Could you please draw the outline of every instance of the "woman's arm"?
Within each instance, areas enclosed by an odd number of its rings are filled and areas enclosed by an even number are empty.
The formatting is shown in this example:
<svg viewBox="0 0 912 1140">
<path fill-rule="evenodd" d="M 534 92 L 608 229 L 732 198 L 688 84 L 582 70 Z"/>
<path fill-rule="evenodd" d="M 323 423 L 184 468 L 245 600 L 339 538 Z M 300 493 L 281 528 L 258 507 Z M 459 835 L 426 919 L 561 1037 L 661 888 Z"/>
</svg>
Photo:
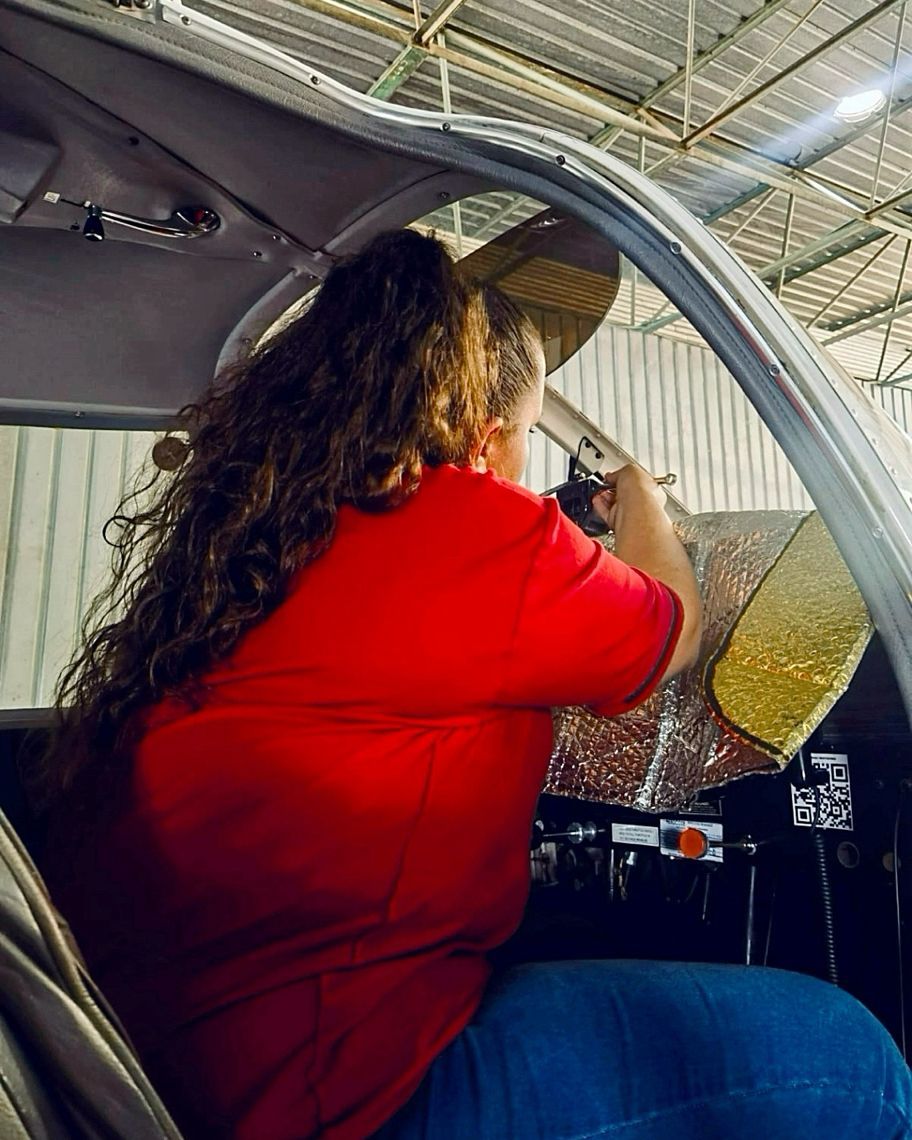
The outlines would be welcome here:
<svg viewBox="0 0 912 1140">
<path fill-rule="evenodd" d="M 594 507 L 615 533 L 615 556 L 661 582 L 675 592 L 683 608 L 683 620 L 680 636 L 664 676 L 673 676 L 694 663 L 698 654 L 702 629 L 702 603 L 691 563 L 664 510 L 665 494 L 649 473 L 637 465 L 629 465 L 605 477 L 610 489 L 595 497 Z"/>
</svg>

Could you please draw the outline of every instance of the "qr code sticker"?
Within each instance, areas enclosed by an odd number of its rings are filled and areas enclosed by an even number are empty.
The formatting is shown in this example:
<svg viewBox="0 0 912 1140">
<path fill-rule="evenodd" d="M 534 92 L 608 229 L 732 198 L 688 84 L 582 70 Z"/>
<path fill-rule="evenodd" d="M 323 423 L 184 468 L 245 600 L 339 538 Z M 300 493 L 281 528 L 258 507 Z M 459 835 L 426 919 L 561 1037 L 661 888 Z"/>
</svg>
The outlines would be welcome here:
<svg viewBox="0 0 912 1140">
<path fill-rule="evenodd" d="M 847 755 L 842 754 L 811 754 L 810 762 L 813 767 L 826 775 L 826 781 L 815 788 L 791 788 L 794 825 L 800 827 L 818 827 L 822 829 L 853 830 L 853 820 L 850 775 Z"/>
</svg>

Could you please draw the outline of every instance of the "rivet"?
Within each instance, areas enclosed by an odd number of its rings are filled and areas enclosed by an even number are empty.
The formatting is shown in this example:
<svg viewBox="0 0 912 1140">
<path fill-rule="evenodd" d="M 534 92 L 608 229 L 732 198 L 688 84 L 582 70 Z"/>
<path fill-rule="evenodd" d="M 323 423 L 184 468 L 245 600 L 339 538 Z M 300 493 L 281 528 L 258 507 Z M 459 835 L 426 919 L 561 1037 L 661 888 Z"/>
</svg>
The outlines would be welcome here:
<svg viewBox="0 0 912 1140">
<path fill-rule="evenodd" d="M 251 255 L 255 258 L 260 258 L 263 256 L 262 251 L 258 250 L 254 250 Z"/>
<path fill-rule="evenodd" d="M 780 375 L 780 369 L 778 365 L 774 363 L 770 363 L 767 368 L 768 374 L 773 377 Z"/>
<path fill-rule="evenodd" d="M 441 130 L 444 132 L 449 132 L 451 129 L 451 122 L 443 122 L 441 125 Z"/>
<path fill-rule="evenodd" d="M 555 160 L 558 165 L 562 166 L 566 164 L 566 157 L 562 154 L 557 155 Z"/>
<path fill-rule="evenodd" d="M 676 241 L 672 241 L 670 244 L 670 251 L 675 255 L 679 255 L 682 251 L 682 247 L 680 243 Z"/>
<path fill-rule="evenodd" d="M 188 27 L 191 23 L 191 18 L 185 15 L 181 17 L 181 23 Z"/>
<path fill-rule="evenodd" d="M 875 539 L 879 539 L 883 537 L 883 528 L 879 526 L 873 528 L 872 534 Z"/>
</svg>

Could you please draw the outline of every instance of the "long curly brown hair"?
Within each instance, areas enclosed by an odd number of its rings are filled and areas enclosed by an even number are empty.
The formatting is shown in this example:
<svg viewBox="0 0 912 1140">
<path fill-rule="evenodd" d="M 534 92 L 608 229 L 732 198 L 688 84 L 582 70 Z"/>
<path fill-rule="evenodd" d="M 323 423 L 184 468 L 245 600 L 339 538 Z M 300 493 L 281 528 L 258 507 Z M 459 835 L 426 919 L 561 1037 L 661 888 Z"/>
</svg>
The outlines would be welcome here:
<svg viewBox="0 0 912 1140">
<path fill-rule="evenodd" d="M 144 709 L 169 696 L 197 702 L 207 668 L 230 653 L 243 632 L 279 606 L 294 572 L 328 548 L 341 503 L 372 511 L 392 509 L 417 489 L 423 465 L 469 464 L 490 415 L 509 416 L 522 394 L 534 384 L 541 341 L 528 319 L 502 294 L 464 278 L 443 244 L 409 230 L 380 235 L 357 255 L 334 266 L 306 311 L 215 382 L 199 402 L 182 409 L 181 420 L 188 430 L 187 452 L 175 473 L 159 473 L 127 496 L 105 532 L 114 549 L 112 579 L 89 611 L 81 647 L 57 685 L 58 727 L 31 781 L 37 803 L 47 806 L 71 791 L 89 774 L 122 772 Z"/>
</svg>

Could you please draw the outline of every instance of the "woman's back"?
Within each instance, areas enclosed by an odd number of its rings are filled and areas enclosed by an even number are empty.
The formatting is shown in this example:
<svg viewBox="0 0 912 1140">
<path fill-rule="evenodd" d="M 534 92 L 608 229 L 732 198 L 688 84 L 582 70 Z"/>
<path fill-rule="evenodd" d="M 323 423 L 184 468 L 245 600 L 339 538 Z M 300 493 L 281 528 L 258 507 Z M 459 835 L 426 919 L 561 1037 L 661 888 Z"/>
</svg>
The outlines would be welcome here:
<svg viewBox="0 0 912 1140">
<path fill-rule="evenodd" d="M 658 676 L 674 612 L 669 592 L 609 557 L 559 516 L 556 506 L 492 476 L 446 466 L 426 470 L 419 491 L 399 509 L 377 515 L 343 507 L 330 550 L 301 571 L 286 601 L 207 676 L 201 709 L 159 704 L 137 751 L 130 805 L 56 886 L 103 989 L 112 1000 L 178 1116 L 209 1136 L 221 1125 L 237 1137 L 365 1136 L 411 1095 L 432 1058 L 471 1018 L 489 975 L 484 954 L 506 938 L 520 919 L 528 885 L 528 832 L 551 747 L 551 703 L 601 701 L 613 712 L 628 692 Z M 613 616 L 609 609 L 614 585 L 625 599 Z"/>
</svg>

